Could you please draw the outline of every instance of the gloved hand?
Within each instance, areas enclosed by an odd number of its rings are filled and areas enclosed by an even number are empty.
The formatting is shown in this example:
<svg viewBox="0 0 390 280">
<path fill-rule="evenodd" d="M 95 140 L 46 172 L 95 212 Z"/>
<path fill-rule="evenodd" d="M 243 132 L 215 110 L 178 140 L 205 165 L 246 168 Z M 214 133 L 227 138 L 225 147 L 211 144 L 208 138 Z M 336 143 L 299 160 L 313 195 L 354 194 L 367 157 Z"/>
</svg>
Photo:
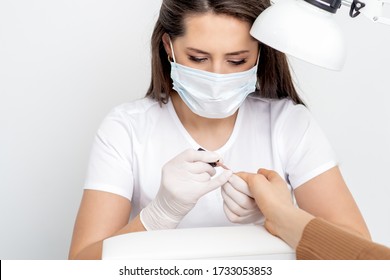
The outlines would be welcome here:
<svg viewBox="0 0 390 280">
<path fill-rule="evenodd" d="M 162 175 L 160 188 L 154 200 L 140 212 L 140 216 L 141 222 L 147 230 L 168 229 L 176 228 L 182 219 L 195 205 L 199 199 L 201 197 L 209 192 L 214 190 L 226 183 L 232 174 L 231 170 L 225 170 L 218 176 L 211 178 L 216 172 L 214 168 L 208 163 L 220 160 L 220 156 L 214 152 L 202 151 L 197 151 L 189 149 L 178 155 L 163 166 L 162 171 Z"/>
<path fill-rule="evenodd" d="M 245 223 L 250 223 L 261 222 L 264 217 L 258 207 L 249 190 L 247 183 L 237 175 L 233 174 L 230 178 L 229 181 L 224 184 L 221 189 L 224 202 L 223 206 L 225 214 L 231 222 L 244 224 Z"/>
</svg>

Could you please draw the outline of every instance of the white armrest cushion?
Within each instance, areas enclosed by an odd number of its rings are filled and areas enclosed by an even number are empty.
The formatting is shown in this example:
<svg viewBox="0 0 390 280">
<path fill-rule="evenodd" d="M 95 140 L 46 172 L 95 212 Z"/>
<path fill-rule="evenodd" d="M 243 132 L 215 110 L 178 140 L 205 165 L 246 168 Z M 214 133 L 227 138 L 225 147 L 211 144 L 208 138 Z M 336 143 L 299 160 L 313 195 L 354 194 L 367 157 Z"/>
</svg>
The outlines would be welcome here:
<svg viewBox="0 0 390 280">
<path fill-rule="evenodd" d="M 103 246 L 102 258 L 115 260 L 124 259 L 295 259 L 295 251 L 280 239 L 270 234 L 263 226 L 255 225 L 247 225 L 243 226 L 223 227 L 188 228 L 182 229 L 148 231 L 130 233 L 109 238 L 104 241 Z"/>
</svg>

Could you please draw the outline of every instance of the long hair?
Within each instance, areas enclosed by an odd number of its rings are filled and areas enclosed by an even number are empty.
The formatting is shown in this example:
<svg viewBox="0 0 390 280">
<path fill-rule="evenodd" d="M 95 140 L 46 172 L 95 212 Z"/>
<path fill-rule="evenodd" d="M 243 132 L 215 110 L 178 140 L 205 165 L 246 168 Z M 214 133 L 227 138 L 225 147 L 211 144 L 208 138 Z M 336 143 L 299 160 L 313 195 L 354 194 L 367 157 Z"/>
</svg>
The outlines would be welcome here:
<svg viewBox="0 0 390 280">
<path fill-rule="evenodd" d="M 194 1 L 184 0 L 163 0 L 158 19 L 153 31 L 151 41 L 152 63 L 151 72 L 151 82 L 148 90 L 146 96 L 157 100 L 161 103 L 167 103 L 173 86 L 170 76 L 171 67 L 165 50 L 163 44 L 162 37 L 166 32 L 172 40 L 183 35 L 185 31 L 184 21 L 187 15 L 202 14 L 210 12 L 220 15 L 227 15 L 249 23 L 252 25 L 260 13 L 270 6 L 269 0 L 198 0 Z M 295 104 L 304 104 L 294 87 L 286 55 L 266 45 L 262 44 L 260 51 L 260 56 L 257 73 L 258 81 L 258 90 L 254 93 L 260 97 L 276 99 L 290 98 Z"/>
</svg>

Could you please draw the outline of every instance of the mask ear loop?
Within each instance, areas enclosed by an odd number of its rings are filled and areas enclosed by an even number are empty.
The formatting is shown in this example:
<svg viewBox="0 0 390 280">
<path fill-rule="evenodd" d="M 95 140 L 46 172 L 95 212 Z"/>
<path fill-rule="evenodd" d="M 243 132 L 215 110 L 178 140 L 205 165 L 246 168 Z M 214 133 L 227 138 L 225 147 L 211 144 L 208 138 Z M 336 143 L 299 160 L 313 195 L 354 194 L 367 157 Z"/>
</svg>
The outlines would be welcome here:
<svg viewBox="0 0 390 280">
<path fill-rule="evenodd" d="M 170 37 L 169 36 L 169 41 L 172 52 L 172 58 L 174 63 L 176 64 L 176 61 L 174 51 L 172 42 Z M 170 59 L 170 57 L 168 54 L 168 59 L 172 62 Z"/>
<path fill-rule="evenodd" d="M 259 62 L 261 50 L 261 46 L 260 44 L 258 54 L 257 61 L 255 65 L 256 66 L 258 67 L 259 66 Z"/>
<path fill-rule="evenodd" d="M 255 67 L 256 67 L 256 77 L 257 75 L 257 74 L 259 63 L 260 56 L 261 50 L 261 45 L 259 45 L 259 48 L 257 60 Z M 260 90 L 260 86 L 258 77 L 257 77 L 256 82 L 256 90 Z"/>
</svg>

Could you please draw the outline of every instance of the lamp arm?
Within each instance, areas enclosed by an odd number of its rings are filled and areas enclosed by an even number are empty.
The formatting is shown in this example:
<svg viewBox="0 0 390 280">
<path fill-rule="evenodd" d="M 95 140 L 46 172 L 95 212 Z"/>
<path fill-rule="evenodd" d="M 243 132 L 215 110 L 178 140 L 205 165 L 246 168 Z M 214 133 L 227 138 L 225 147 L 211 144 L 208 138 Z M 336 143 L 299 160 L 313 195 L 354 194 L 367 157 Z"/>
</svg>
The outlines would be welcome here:
<svg viewBox="0 0 390 280">
<path fill-rule="evenodd" d="M 363 1 L 355 0 L 342 0 L 342 5 L 350 7 L 350 17 L 356 17 L 361 13 L 372 21 L 378 23 L 382 23 L 390 26 L 390 17 L 384 15 L 384 5 L 390 5 L 390 0 L 361 0 Z"/>
<path fill-rule="evenodd" d="M 349 13 L 351 17 L 355 17 L 361 14 L 368 18 L 372 21 L 376 23 L 380 23 L 390 25 L 390 15 L 384 15 L 384 5 L 390 5 L 390 0 L 360 0 L 362 1 L 356 0 L 341 0 L 341 5 L 345 6 L 350 7 L 350 13 Z M 324 2 L 329 3 L 333 3 L 338 0 L 319 0 L 313 2 L 317 2 L 321 3 Z M 271 5 L 275 4 L 281 0 L 270 0 Z M 310 2 L 312 1 L 307 1 Z"/>
</svg>

